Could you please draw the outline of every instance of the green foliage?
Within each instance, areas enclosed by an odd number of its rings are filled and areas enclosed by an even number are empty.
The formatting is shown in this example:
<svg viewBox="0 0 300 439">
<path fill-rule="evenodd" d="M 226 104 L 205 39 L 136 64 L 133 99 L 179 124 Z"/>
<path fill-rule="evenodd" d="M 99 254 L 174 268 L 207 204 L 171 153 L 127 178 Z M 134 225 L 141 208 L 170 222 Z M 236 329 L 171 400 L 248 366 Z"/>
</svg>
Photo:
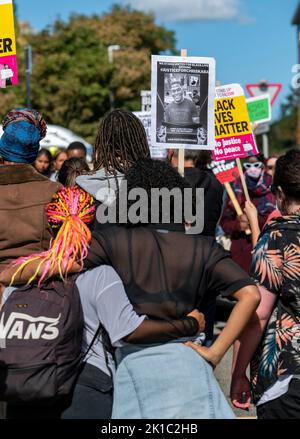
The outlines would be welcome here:
<svg viewBox="0 0 300 439">
<path fill-rule="evenodd" d="M 125 7 L 114 6 L 111 12 L 104 15 L 88 17 L 81 15 L 72 15 L 67 23 L 57 19 L 53 26 L 37 33 L 33 32 L 25 23 L 17 23 L 18 60 L 20 83 L 19 87 L 2 90 L 0 95 L 1 117 L 12 107 L 26 105 L 24 48 L 27 43 L 32 44 L 33 60 L 33 74 L 31 80 L 31 93 L 32 107 L 41 111 L 49 123 L 58 124 L 71 129 L 93 143 L 99 120 L 110 108 L 109 93 L 113 92 L 116 106 L 136 110 L 140 109 L 140 90 L 150 89 L 150 55 L 167 51 L 175 54 L 175 42 L 174 33 L 156 25 L 153 16 Z M 120 44 L 120 50 L 114 53 L 114 63 L 109 64 L 107 47 L 113 44 Z"/>
<path fill-rule="evenodd" d="M 270 139 L 271 151 L 281 153 L 285 153 L 288 148 L 296 147 L 297 116 L 298 107 L 298 103 L 299 99 L 297 91 L 291 89 L 291 93 L 287 97 L 285 102 L 281 106 L 281 115 L 280 119 L 271 126 Z"/>
</svg>

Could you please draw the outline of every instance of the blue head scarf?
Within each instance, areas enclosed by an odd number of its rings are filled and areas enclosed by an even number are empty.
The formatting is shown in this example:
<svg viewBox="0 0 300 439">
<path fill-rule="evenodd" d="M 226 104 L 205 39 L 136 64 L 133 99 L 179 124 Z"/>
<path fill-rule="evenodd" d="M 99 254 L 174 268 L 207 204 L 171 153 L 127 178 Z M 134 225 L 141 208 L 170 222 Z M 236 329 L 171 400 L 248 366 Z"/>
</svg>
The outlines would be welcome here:
<svg viewBox="0 0 300 439">
<path fill-rule="evenodd" d="M 6 160 L 16 163 L 30 164 L 34 162 L 37 156 L 40 146 L 39 142 L 44 136 L 45 138 L 47 128 L 46 123 L 42 117 L 37 111 L 29 109 L 17 109 L 9 112 L 3 121 L 3 128 L 4 132 L 0 140 L 0 156 Z"/>
</svg>

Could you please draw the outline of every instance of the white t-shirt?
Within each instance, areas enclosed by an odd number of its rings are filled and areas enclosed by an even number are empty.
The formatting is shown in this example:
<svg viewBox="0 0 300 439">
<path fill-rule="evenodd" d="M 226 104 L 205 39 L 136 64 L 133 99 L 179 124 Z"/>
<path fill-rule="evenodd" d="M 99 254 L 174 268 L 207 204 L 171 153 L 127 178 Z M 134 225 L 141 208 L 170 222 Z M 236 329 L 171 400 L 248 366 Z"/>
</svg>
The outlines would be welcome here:
<svg viewBox="0 0 300 439">
<path fill-rule="evenodd" d="M 142 323 L 146 316 L 138 316 L 131 305 L 125 292 L 123 284 L 120 278 L 113 268 L 109 266 L 104 265 L 87 271 L 79 275 L 76 281 L 76 284 L 79 290 L 84 316 L 84 329 L 82 347 L 82 351 L 85 352 L 90 344 L 101 322 L 109 334 L 111 342 L 114 347 L 118 347 L 122 346 L 121 340 L 136 329 Z M 87 357 L 86 361 L 109 375 L 109 371 L 107 367 L 101 337 L 100 336 L 91 349 Z M 4 303 L 16 287 L 8 287 L 4 290 L 2 303 Z M 108 362 L 113 374 L 115 370 L 114 362 L 112 357 L 107 351 Z"/>
</svg>

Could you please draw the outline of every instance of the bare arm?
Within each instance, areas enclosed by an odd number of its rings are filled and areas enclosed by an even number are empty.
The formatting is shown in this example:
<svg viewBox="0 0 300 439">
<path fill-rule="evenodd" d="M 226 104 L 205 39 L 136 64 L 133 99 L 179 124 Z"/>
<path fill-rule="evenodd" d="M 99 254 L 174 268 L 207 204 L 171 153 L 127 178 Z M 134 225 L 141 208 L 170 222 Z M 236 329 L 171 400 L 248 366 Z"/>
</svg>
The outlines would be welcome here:
<svg viewBox="0 0 300 439">
<path fill-rule="evenodd" d="M 246 201 L 244 211 L 248 218 L 251 229 L 252 235 L 251 234 L 252 242 L 252 246 L 255 247 L 257 243 L 260 233 L 260 229 L 258 217 L 258 213 L 256 208 L 252 202 Z"/>
<path fill-rule="evenodd" d="M 41 262 L 41 258 L 37 258 L 30 262 L 21 270 L 16 274 L 18 267 L 8 266 L 0 275 L 0 284 L 9 285 L 13 282 L 14 285 L 26 284 L 36 273 L 36 279 L 39 279 L 43 271 L 44 264 L 43 262 L 39 268 Z M 93 235 L 90 245 L 88 256 L 84 262 L 85 268 L 88 269 L 104 264 L 110 265 L 109 259 L 105 249 L 105 243 L 100 233 L 96 236 Z M 78 263 L 70 264 L 63 270 L 64 274 L 70 274 L 82 271 L 82 267 Z M 48 275 L 48 279 L 59 274 L 59 267 L 58 263 L 55 263 L 52 270 Z"/>
<path fill-rule="evenodd" d="M 259 289 L 261 294 L 261 302 L 255 313 L 254 313 L 247 326 L 238 339 L 234 344 L 232 367 L 232 376 L 231 389 L 230 393 L 232 404 L 237 407 L 243 409 L 247 409 L 250 405 L 251 396 L 250 391 L 250 384 L 246 374 L 246 370 L 260 342 L 263 333 L 272 311 L 276 299 L 276 295 L 271 293 L 260 285 Z M 242 398 L 245 393 L 246 399 Z"/>
<path fill-rule="evenodd" d="M 197 346 L 190 342 L 186 344 L 191 347 L 213 365 L 216 366 L 221 360 L 227 351 L 234 342 L 240 336 L 260 302 L 260 294 L 257 287 L 251 285 L 243 288 L 232 294 L 232 296 L 238 300 L 230 315 L 225 327 L 211 347 L 207 348 L 203 346 Z"/>
<path fill-rule="evenodd" d="M 12 280 L 14 285 L 19 285 L 26 284 L 28 281 L 36 272 L 38 270 L 38 277 L 42 274 L 43 269 L 43 265 L 38 269 L 40 263 L 40 260 L 35 260 L 26 265 L 26 266 L 15 275 L 18 267 L 14 267 L 10 266 L 0 273 L 0 284 L 6 285 L 6 286 L 11 284 Z M 81 267 L 78 263 L 74 263 L 68 267 L 68 273 L 76 273 L 81 271 Z M 59 274 L 58 264 L 56 264 L 49 277 L 55 276 Z"/>
</svg>

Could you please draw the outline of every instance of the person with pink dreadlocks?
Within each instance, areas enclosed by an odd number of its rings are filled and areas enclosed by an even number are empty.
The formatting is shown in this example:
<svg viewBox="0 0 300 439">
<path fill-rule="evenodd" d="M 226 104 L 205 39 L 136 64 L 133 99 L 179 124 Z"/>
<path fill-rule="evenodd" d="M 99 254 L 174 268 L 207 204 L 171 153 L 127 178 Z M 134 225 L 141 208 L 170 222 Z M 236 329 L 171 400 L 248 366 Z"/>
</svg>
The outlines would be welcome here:
<svg viewBox="0 0 300 439">
<path fill-rule="evenodd" d="M 122 281 L 112 267 L 102 265 L 79 275 L 75 281 L 79 292 L 83 310 L 84 326 L 82 349 L 83 354 L 92 345 L 79 374 L 73 393 L 68 398 L 51 409 L 8 404 L 7 417 L 15 419 L 46 418 L 61 417 L 67 419 L 108 419 L 111 415 L 113 398 L 112 383 L 115 367 L 112 354 L 106 347 L 105 340 L 108 335 L 111 346 L 116 347 L 122 346 L 122 342 L 143 343 L 168 341 L 183 336 L 197 336 L 204 328 L 204 317 L 197 311 L 192 311 L 187 317 L 167 321 L 146 319 L 146 315 L 138 315 L 134 310 L 126 295 Z M 54 195 L 52 202 L 48 204 L 46 212 L 49 223 L 56 232 L 48 250 L 19 258 L 11 264 L 15 272 L 11 281 L 13 285 L 15 277 L 34 261 L 38 263 L 38 268 L 29 281 L 31 284 L 38 276 L 40 288 L 56 266 L 63 281 L 68 274 L 68 268 L 76 262 L 82 267 L 91 239 L 91 233 L 89 227 L 95 216 L 95 207 L 93 197 L 77 186 L 64 188 Z M 4 303 L 17 287 L 6 287 L 3 296 Z M 100 324 L 102 329 L 93 345 L 93 340 L 97 332 Z M 39 271 L 42 266 L 42 273 L 39 277 Z"/>
</svg>

